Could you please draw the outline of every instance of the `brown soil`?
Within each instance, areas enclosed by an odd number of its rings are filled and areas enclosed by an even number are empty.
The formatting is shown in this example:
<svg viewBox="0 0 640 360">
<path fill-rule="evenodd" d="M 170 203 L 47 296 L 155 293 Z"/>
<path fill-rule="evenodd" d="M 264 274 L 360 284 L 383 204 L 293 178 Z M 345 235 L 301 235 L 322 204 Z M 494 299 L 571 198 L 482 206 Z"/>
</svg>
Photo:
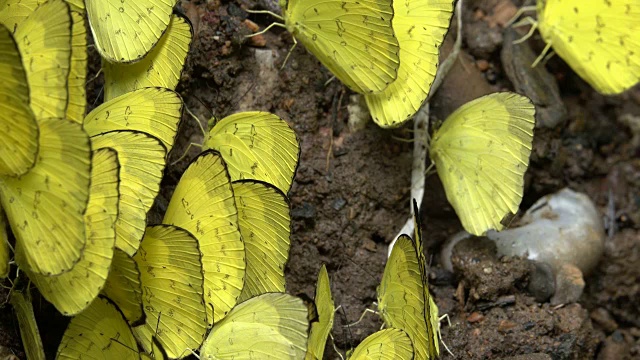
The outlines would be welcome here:
<svg viewBox="0 0 640 360">
<path fill-rule="evenodd" d="M 188 106 L 205 124 L 212 114 L 219 118 L 244 110 L 267 110 L 290 122 L 303 143 L 300 164 L 290 195 L 293 221 L 292 249 L 287 274 L 288 292 L 313 296 L 317 272 L 323 262 L 327 264 L 336 305 L 340 305 L 333 332 L 337 347 L 344 351 L 381 327 L 381 320 L 369 313 L 361 323 L 347 329 L 341 325 L 357 321 L 366 308 L 375 309 L 376 289 L 383 271 L 389 242 L 409 216 L 409 193 L 412 144 L 397 139 L 411 139 L 410 125 L 389 132 L 370 123 L 359 132 L 351 132 L 347 124 L 350 91 L 335 80 L 325 85 L 332 75 L 301 45 L 295 49 L 283 70 L 279 69 L 293 42 L 287 31 L 277 28 L 258 39 L 244 40 L 243 35 L 251 33 L 246 18 L 264 27 L 273 21 L 267 15 L 248 15 L 242 8 L 265 9 L 277 2 L 266 0 L 211 1 L 183 0 L 181 6 L 193 23 L 195 37 L 179 89 Z M 619 96 L 601 97 L 577 76 L 556 56 L 546 66 L 557 82 L 568 113 L 566 120 L 551 130 L 537 129 L 522 209 L 526 208 L 540 197 L 567 186 L 589 194 L 606 216 L 610 194 L 615 202 L 614 229 L 606 244 L 605 254 L 596 270 L 585 278 L 586 290 L 578 303 L 557 307 L 538 302 L 526 291 L 531 265 L 523 259 L 487 257 L 482 247 L 474 247 L 466 254 L 481 264 L 453 274 L 444 270 L 433 255 L 430 271 L 431 290 L 442 314 L 448 314 L 452 325 L 442 322 L 442 339 L 455 356 L 448 355 L 441 345 L 443 359 L 640 359 L 640 157 L 640 133 L 625 121 L 625 114 L 640 116 L 640 88 Z M 464 36 L 463 54 L 432 102 L 432 120 L 443 119 L 461 104 L 486 93 L 514 89 L 501 64 L 502 24 L 521 3 L 507 0 L 482 0 L 466 6 L 463 12 Z M 462 229 L 436 175 L 426 180 L 426 192 L 421 211 L 428 256 L 437 254 L 446 238 Z M 65 320 L 60 316 L 52 316 L 50 307 L 36 303 L 39 324 L 49 355 L 53 357 Z M 24 358 L 15 321 L 6 306 L 0 314 L 0 359 L 5 347 Z M 172 159 L 177 159 L 190 142 L 202 143 L 202 136 L 194 120 L 185 115 Z M 161 212 L 182 171 L 198 150 L 192 149 L 187 158 L 168 170 L 156 208 Z M 530 42 L 537 52 L 544 46 L 535 35 Z M 330 344 L 324 358 L 339 359 Z M 100 79 L 89 87 L 95 99 Z M 483 271 L 485 265 L 498 269 L 488 274 Z M 455 31 L 449 32 L 448 45 L 455 37 Z"/>
</svg>

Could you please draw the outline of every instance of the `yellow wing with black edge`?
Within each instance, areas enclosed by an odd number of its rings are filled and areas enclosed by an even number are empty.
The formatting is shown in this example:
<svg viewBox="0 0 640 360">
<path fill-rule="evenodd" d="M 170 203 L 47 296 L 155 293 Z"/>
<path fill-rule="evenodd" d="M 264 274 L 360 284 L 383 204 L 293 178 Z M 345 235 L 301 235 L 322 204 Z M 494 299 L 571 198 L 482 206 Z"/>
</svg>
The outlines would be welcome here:
<svg viewBox="0 0 640 360">
<path fill-rule="evenodd" d="M 394 34 L 392 19 L 394 15 L 392 0 L 289 0 L 282 2 L 283 15 L 287 29 L 296 38 L 328 68 L 337 78 L 354 91 L 360 93 L 373 93 L 382 91 L 397 78 L 400 61 L 398 41 Z"/>
<path fill-rule="evenodd" d="M 214 325 L 207 338 L 200 349 L 200 358 L 204 360 L 246 359 L 281 360 L 289 359 L 294 360 L 304 359 L 306 351 L 306 345 L 309 325 L 307 318 L 308 311 L 306 305 L 298 298 L 284 293 L 268 293 L 250 299 L 234 307 L 224 319 Z"/>
<path fill-rule="evenodd" d="M 42 342 L 39 332 L 30 296 L 25 294 L 20 291 L 13 289 L 10 294 L 10 302 L 17 316 L 22 340 L 27 359 L 32 360 L 44 360 L 46 359 Z M 23 290 L 26 292 L 30 290 Z"/>
<path fill-rule="evenodd" d="M 165 166 L 166 150 L 159 140 L 145 133 L 130 131 L 116 131 L 97 135 L 91 137 L 93 149 L 111 148 L 117 151 L 120 164 L 120 189 L 119 214 L 116 224 L 116 247 L 131 255 L 136 252 L 145 230 L 147 213 L 150 209 L 158 193 Z"/>
<path fill-rule="evenodd" d="M 327 338 L 333 327 L 335 306 L 331 291 L 328 274 L 324 263 L 319 272 L 316 287 L 315 299 L 314 300 L 318 314 L 318 321 L 312 323 L 309 336 L 306 356 L 305 357 L 306 360 L 322 360 L 323 358 Z"/>
<path fill-rule="evenodd" d="M 576 73 L 602 94 L 616 94 L 625 91 L 640 81 L 640 24 L 640 2 L 635 0 L 597 1 L 581 2 L 575 1 L 541 0 L 537 2 L 538 16 L 538 28 L 545 42 L 552 45 L 556 53 L 567 62 Z"/>
<path fill-rule="evenodd" d="M 238 226 L 238 214 L 228 173 L 224 162 L 218 153 L 213 151 L 206 151 L 194 160 L 182 176 L 173 194 L 164 217 L 163 223 L 177 226 L 190 232 L 197 238 L 202 256 L 205 301 L 207 305 L 207 318 L 210 325 L 221 320 L 236 304 L 243 288 L 245 275 L 245 247 Z"/>
<path fill-rule="evenodd" d="M 139 360 L 136 341 L 129 326 L 115 305 L 103 298 L 97 297 L 87 309 L 71 319 L 70 323 L 65 331 L 57 352 L 56 359 L 61 360 L 69 359 L 71 360 L 88 358 L 93 359 Z"/>
<path fill-rule="evenodd" d="M 364 339 L 356 348 L 348 358 L 354 360 L 394 360 L 398 359 L 407 360 L 412 360 L 414 357 L 414 351 L 411 340 L 405 332 L 399 329 L 392 328 L 378 331 Z"/>
<path fill-rule="evenodd" d="M 197 240 L 187 231 L 171 225 L 156 225 L 148 228 L 138 251 L 134 257 L 141 272 L 142 296 L 146 318 L 145 324 L 134 328 L 134 333 L 146 351 L 152 352 L 152 337 L 156 336 L 169 358 L 174 359 L 191 355 L 190 349 L 197 349 L 203 341 L 207 328 L 207 321 L 203 293 L 203 274 Z"/>
<path fill-rule="evenodd" d="M 0 198 L 16 240 L 16 254 L 20 255 L 16 259 L 19 265 L 29 267 L 32 271 L 47 275 L 59 274 L 71 269 L 79 260 L 86 241 L 85 233 L 84 216 L 90 192 L 91 150 L 88 136 L 82 129 L 80 125 L 63 119 L 46 119 L 39 122 L 40 131 L 39 142 L 39 153 L 33 168 L 23 176 L 16 178 L 0 178 Z"/>
<path fill-rule="evenodd" d="M 105 101 L 115 98 L 123 94 L 145 87 L 160 87 L 174 90 L 179 82 L 193 35 L 191 26 L 187 19 L 178 15 L 174 14 L 167 30 L 150 53 L 141 60 L 132 64 L 123 64 L 104 62 L 102 64 L 105 76 Z"/>
<path fill-rule="evenodd" d="M 84 125 L 87 132 L 92 136 L 114 131 L 126 130 L 143 132 L 160 140 L 169 153 L 173 147 L 182 112 L 182 100 L 178 94 L 172 90 L 161 88 L 145 88 L 128 93 L 106 102 L 96 108 L 88 114 L 84 120 Z"/>
<path fill-rule="evenodd" d="M 142 323 L 144 319 L 142 296 L 141 274 L 138 265 L 134 259 L 123 251 L 119 249 L 115 249 L 109 274 L 102 292 L 106 296 L 117 305 L 125 318 L 130 324 L 137 325 Z"/>
<path fill-rule="evenodd" d="M 69 119 L 82 124 L 85 114 L 87 100 L 86 99 L 86 80 L 88 60 L 87 49 L 87 37 L 85 21 L 83 15 L 75 11 L 71 11 L 72 25 L 72 31 L 70 67 L 68 79 L 68 102 L 65 116 Z"/>
<path fill-rule="evenodd" d="M 490 229 L 501 230 L 505 226 L 500 222 L 507 216 L 517 213 L 523 195 L 524 175 L 528 167 L 533 138 L 535 108 L 528 98 L 514 93 L 505 92 L 488 95 L 465 104 L 448 117 L 440 129 L 435 132 L 430 147 L 430 154 L 444 187 L 447 198 L 455 210 L 465 230 L 472 234 L 480 236 Z"/>
<path fill-rule="evenodd" d="M 37 119 L 41 120 L 47 118 L 65 118 L 68 99 L 68 92 L 67 81 L 70 73 L 72 21 L 69 6 L 63 0 L 51 0 L 39 6 L 23 21 L 18 25 L 15 31 L 15 38 L 25 66 L 26 75 L 30 91 L 30 105 Z"/>
<path fill-rule="evenodd" d="M 427 98 L 436 75 L 439 59 L 439 49 L 449 28 L 450 20 L 453 12 L 454 0 L 410 0 L 393 2 L 394 11 L 393 26 L 400 48 L 400 65 L 397 79 L 381 92 L 364 95 L 373 120 L 381 127 L 396 127 L 413 117 Z"/>
<path fill-rule="evenodd" d="M 290 244 L 291 222 L 289 211 L 289 204 L 285 195 L 271 184 L 250 180 L 234 181 L 232 187 L 238 214 L 238 225 L 245 245 L 246 267 L 245 283 L 238 301 L 242 301 L 267 292 L 285 292 L 285 278 L 284 271 L 289 255 Z"/>
<path fill-rule="evenodd" d="M 119 165 L 116 151 L 109 149 L 100 149 L 93 154 L 92 165 L 90 194 L 87 209 L 84 215 L 85 233 L 87 237 L 86 244 L 79 262 L 69 271 L 57 276 L 44 276 L 40 274 L 31 272 L 29 268 L 25 267 L 23 269 L 36 286 L 45 299 L 50 302 L 64 315 L 74 315 L 85 309 L 95 298 L 104 286 L 109 272 L 113 255 L 115 242 L 115 231 L 114 226 L 117 216 L 118 203 Z"/>
<path fill-rule="evenodd" d="M 242 112 L 227 117 L 216 123 L 210 131 L 209 136 L 204 144 L 204 149 L 214 149 L 220 152 L 226 163 L 232 180 L 251 179 L 260 180 L 274 185 L 287 194 L 292 184 L 298 163 L 300 151 L 300 146 L 296 134 L 284 120 L 273 114 L 266 112 Z"/>
<path fill-rule="evenodd" d="M 38 127 L 34 116 L 29 106 L 29 91 L 21 57 L 13 37 L 7 28 L 0 26 L 0 68 L 0 126 L 3 136 L 0 146 L 0 176 L 16 176 L 21 175 L 28 171 L 34 163 L 38 149 Z"/>
<path fill-rule="evenodd" d="M 162 35 L 168 27 L 176 0 L 155 0 L 137 1 L 103 0 L 101 1 L 86 1 L 85 4 L 88 18 L 97 50 L 106 61 L 127 63 L 137 61 L 144 57 L 155 46 Z"/>
</svg>

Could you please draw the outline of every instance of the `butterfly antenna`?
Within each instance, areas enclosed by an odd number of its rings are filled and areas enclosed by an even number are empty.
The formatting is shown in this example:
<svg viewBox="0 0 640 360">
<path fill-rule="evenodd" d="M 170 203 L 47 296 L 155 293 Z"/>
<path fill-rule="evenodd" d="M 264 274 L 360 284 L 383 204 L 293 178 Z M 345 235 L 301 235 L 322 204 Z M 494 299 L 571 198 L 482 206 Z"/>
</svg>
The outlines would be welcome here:
<svg viewBox="0 0 640 360">
<path fill-rule="evenodd" d="M 284 22 L 284 18 L 282 16 L 275 13 L 271 11 L 265 10 L 244 10 L 248 13 L 253 14 L 266 14 L 271 16 L 275 18 Z"/>
<path fill-rule="evenodd" d="M 531 37 L 538 26 L 538 22 L 531 17 L 527 17 L 525 18 L 519 22 L 513 25 L 514 29 L 516 27 L 522 26 L 531 25 L 531 27 L 526 35 L 517 40 L 513 41 L 513 44 L 519 44 L 527 40 Z"/>
<path fill-rule="evenodd" d="M 101 67 L 100 70 L 89 80 L 85 82 L 85 86 L 90 83 L 96 80 L 102 72 L 103 70 Z"/>
<path fill-rule="evenodd" d="M 532 6 L 527 6 L 521 7 L 511 19 L 506 23 L 505 22 L 504 28 L 506 28 L 510 26 L 521 16 L 526 12 L 536 11 L 536 6 L 534 5 L 530 5 Z"/>
<path fill-rule="evenodd" d="M 211 108 L 204 103 L 204 101 L 197 96 L 195 95 L 190 95 L 194 98 L 209 112 L 211 117 L 215 117 L 215 116 Z"/>
<path fill-rule="evenodd" d="M 93 106 L 95 106 L 102 93 L 104 89 L 104 87 L 103 85 L 100 89 L 100 90 L 97 95 L 93 103 Z"/>
<path fill-rule="evenodd" d="M 294 36 L 293 39 L 294 44 L 290 49 L 288 52 L 282 65 L 279 70 L 283 70 L 289 58 L 296 47 L 298 43 L 296 38 Z"/>
<path fill-rule="evenodd" d="M 552 44 L 549 41 L 541 53 L 536 60 L 532 63 L 531 68 L 535 68 L 542 59 L 544 59 L 545 56 L 550 49 Z"/>
<path fill-rule="evenodd" d="M 282 23 L 280 23 L 274 22 L 266 27 L 266 28 L 259 32 L 244 36 L 246 37 L 244 38 L 249 38 L 264 34 L 264 33 L 268 32 L 271 28 L 275 27 L 279 27 L 284 28 L 286 29 L 286 25 Z"/>
</svg>

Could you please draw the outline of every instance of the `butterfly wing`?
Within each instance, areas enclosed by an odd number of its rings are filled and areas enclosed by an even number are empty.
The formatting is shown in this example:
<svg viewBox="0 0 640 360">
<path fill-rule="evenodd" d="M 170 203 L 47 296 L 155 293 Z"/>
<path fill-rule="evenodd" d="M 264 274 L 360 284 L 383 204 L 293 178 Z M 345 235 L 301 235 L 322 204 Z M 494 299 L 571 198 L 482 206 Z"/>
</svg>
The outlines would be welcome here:
<svg viewBox="0 0 640 360">
<path fill-rule="evenodd" d="M 86 242 L 84 216 L 90 192 L 91 149 L 88 137 L 79 124 L 62 119 L 46 119 L 40 121 L 39 153 L 33 168 L 19 178 L 12 177 L 0 178 L 0 198 L 16 240 L 16 254 L 20 256 L 15 260 L 22 266 L 29 267 L 33 271 L 46 275 L 59 274 L 72 268 L 79 259 Z"/>
<path fill-rule="evenodd" d="M 7 28 L 0 26 L 0 53 L 3 60 L 0 64 L 0 111 L 0 127 L 3 133 L 3 140 L 0 144 L 0 176 L 17 176 L 23 174 L 34 164 L 38 150 L 38 127 L 34 115 L 29 107 L 29 91 L 21 57 L 13 37 Z"/>
<path fill-rule="evenodd" d="M 239 299 L 240 302 L 255 296 L 269 292 L 285 292 L 285 279 L 284 270 L 289 256 L 291 225 L 289 210 L 289 204 L 285 195 L 275 187 L 266 183 L 249 180 L 232 182 L 232 187 L 238 214 L 238 225 L 245 245 L 246 267 L 245 284 Z"/>
<path fill-rule="evenodd" d="M 71 14 L 72 22 L 72 41 L 69 76 L 68 77 L 68 102 L 66 112 L 66 118 L 82 124 L 85 115 L 86 105 L 86 79 L 88 62 L 87 47 L 87 38 L 85 21 L 83 15 L 72 10 Z"/>
<path fill-rule="evenodd" d="M 131 330 L 122 315 L 114 305 L 105 299 L 99 297 L 94 300 L 90 306 L 81 313 L 72 318 L 64 334 L 58 349 L 56 359 L 78 359 L 82 358 L 101 359 L 139 360 L 136 342 Z"/>
<path fill-rule="evenodd" d="M 23 64 L 28 64 L 25 69 L 30 92 L 30 105 L 37 119 L 65 117 L 68 99 L 68 91 L 67 82 L 70 70 L 72 22 L 69 6 L 63 0 L 51 0 L 39 6 L 23 21 L 18 25 L 15 31 L 15 39 L 23 60 Z"/>
<path fill-rule="evenodd" d="M 22 268 L 46 300 L 50 302 L 64 315 L 75 315 L 87 307 L 99 293 L 105 284 L 110 269 L 115 243 L 115 231 L 114 226 L 117 216 L 119 194 L 118 190 L 119 182 L 119 165 L 116 152 L 110 149 L 102 149 L 94 152 L 92 161 L 91 184 L 88 206 L 84 216 L 87 241 L 80 260 L 71 270 L 56 276 L 44 276 L 40 274 L 31 272 L 26 266 Z"/>
<path fill-rule="evenodd" d="M 243 112 L 226 117 L 213 126 L 204 145 L 204 149 L 214 149 L 219 151 L 228 167 L 229 174 L 232 180 L 251 179 L 260 180 L 274 185 L 287 194 L 292 183 L 298 163 L 300 151 L 299 142 L 295 133 L 284 120 L 273 114 L 266 112 Z"/>
<path fill-rule="evenodd" d="M 322 1 L 290 0 L 283 12 L 287 29 L 339 79 L 352 90 L 361 93 L 369 93 L 382 91 L 397 78 L 399 63 L 399 46 L 392 27 L 393 9 L 391 0 L 328 0 Z"/>
<path fill-rule="evenodd" d="M 182 358 L 191 354 L 190 349 L 197 349 L 204 339 L 207 323 L 203 292 L 203 275 L 198 242 L 188 231 L 169 225 L 156 225 L 148 228 L 139 249 L 134 258 L 140 270 L 143 293 L 142 297 L 146 319 L 145 324 L 134 328 L 134 333 L 147 353 L 152 351 L 152 337 L 155 335 L 170 359 Z"/>
<path fill-rule="evenodd" d="M 244 284 L 245 272 L 245 247 L 238 226 L 238 215 L 230 180 L 224 163 L 218 152 L 208 151 L 200 155 L 185 171 L 175 189 L 164 217 L 163 223 L 178 226 L 192 233 L 198 240 L 201 253 L 205 278 L 204 283 L 205 299 L 209 324 L 219 321 L 236 305 Z"/>
<path fill-rule="evenodd" d="M 397 359 L 410 360 L 414 358 L 414 351 L 411 340 L 405 332 L 399 329 L 392 328 L 381 330 L 367 337 L 358 345 L 349 358 L 353 360 L 393 360 Z"/>
<path fill-rule="evenodd" d="M 532 145 L 535 108 L 527 98 L 513 93 L 498 93 L 482 97 L 466 104 L 454 112 L 434 135 L 430 150 L 431 157 L 435 164 L 444 187 L 447 198 L 457 213 L 465 230 L 475 235 L 483 235 L 488 229 L 502 230 L 501 220 L 510 213 L 516 214 L 523 195 L 524 174 L 528 166 Z"/>
<path fill-rule="evenodd" d="M 123 251 L 119 249 L 115 249 L 110 270 L 104 287 L 102 293 L 115 303 L 120 310 L 127 321 L 132 324 L 136 324 L 141 323 L 144 319 L 142 296 L 141 274 L 138 265 L 134 259 Z"/>
<path fill-rule="evenodd" d="M 126 64 L 103 62 L 103 68 L 105 76 L 105 102 L 129 92 L 146 87 L 160 87 L 174 90 L 179 81 L 192 38 L 192 28 L 187 19 L 177 15 L 173 15 L 168 28 L 155 47 L 141 60 L 132 64 Z"/>
<path fill-rule="evenodd" d="M 224 319 L 215 324 L 200 350 L 200 358 L 205 359 L 261 359 L 268 360 L 301 359 L 305 356 L 308 331 L 307 308 L 301 299 L 287 294 L 279 293 L 268 293 L 250 299 L 238 305 L 230 311 Z"/>
<path fill-rule="evenodd" d="M 335 306 L 331 291 L 328 274 L 325 265 L 321 266 L 318 276 L 314 301 L 318 312 L 318 321 L 312 323 L 308 341 L 306 360 L 319 360 L 323 359 L 326 342 L 330 332 L 333 327 Z"/>
<path fill-rule="evenodd" d="M 453 10 L 453 0 L 414 0 L 410 1 L 393 1 L 394 10 L 393 27 L 399 43 L 400 66 L 397 79 L 381 92 L 372 94 L 366 94 L 365 98 L 373 120 L 382 127 L 396 127 L 408 120 L 418 111 L 427 97 L 436 74 L 440 46 L 448 29 Z"/>
<path fill-rule="evenodd" d="M 166 149 L 158 139 L 144 133 L 129 131 L 115 131 L 93 136 L 91 140 L 94 149 L 111 148 L 117 151 L 121 167 L 120 172 L 120 191 L 119 214 L 116 224 L 116 247 L 131 255 L 137 250 L 145 230 L 147 213 L 150 209 L 158 193 L 165 165 Z"/>
<path fill-rule="evenodd" d="M 144 88 L 124 94 L 102 104 L 89 113 L 84 120 L 85 129 L 92 136 L 113 131 L 130 130 L 146 133 L 160 140 L 169 153 L 172 149 L 181 117 L 183 101 L 176 92 L 163 88 Z"/>
<path fill-rule="evenodd" d="M 39 332 L 30 296 L 26 295 L 21 291 L 14 289 L 11 290 L 9 300 L 17 316 L 21 336 L 25 352 L 28 359 L 38 360 L 42 360 L 46 359 L 42 342 Z M 27 292 L 30 290 L 24 290 Z"/>
<path fill-rule="evenodd" d="M 539 31 L 546 42 L 552 45 L 557 54 L 565 60 L 572 68 L 579 75 L 599 92 L 603 94 L 616 94 L 624 91 L 640 81 L 640 24 L 640 3 L 635 0 L 605 1 L 597 2 L 571 2 L 555 0 L 538 1 Z"/>
<path fill-rule="evenodd" d="M 121 62 L 125 63 L 137 61 L 147 54 L 156 44 L 169 25 L 175 0 L 151 0 L 126 2 L 119 0 L 104 0 L 100 1 L 85 1 L 88 19 L 96 47 L 101 56 L 109 62 Z"/>
</svg>

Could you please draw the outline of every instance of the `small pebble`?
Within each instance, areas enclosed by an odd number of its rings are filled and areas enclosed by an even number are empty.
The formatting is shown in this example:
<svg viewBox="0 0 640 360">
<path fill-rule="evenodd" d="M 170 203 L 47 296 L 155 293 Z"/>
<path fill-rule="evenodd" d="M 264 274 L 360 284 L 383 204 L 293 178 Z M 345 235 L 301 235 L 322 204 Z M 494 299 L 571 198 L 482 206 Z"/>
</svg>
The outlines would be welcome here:
<svg viewBox="0 0 640 360">
<path fill-rule="evenodd" d="M 489 63 L 487 60 L 481 59 L 476 61 L 476 66 L 479 70 L 483 72 L 489 69 Z"/>
<path fill-rule="evenodd" d="M 554 295 L 551 299 L 551 305 L 568 304 L 577 302 L 583 292 L 585 284 L 581 271 L 576 266 L 567 263 L 561 266 L 556 275 L 556 291 Z"/>
<path fill-rule="evenodd" d="M 498 328 L 498 332 L 505 333 L 503 332 L 507 332 L 512 329 L 516 327 L 518 325 L 514 322 L 509 320 L 503 320 L 499 322 Z"/>
<path fill-rule="evenodd" d="M 484 320 L 484 315 L 478 312 L 473 312 L 468 316 L 466 320 L 470 323 L 475 323 Z"/>
</svg>

